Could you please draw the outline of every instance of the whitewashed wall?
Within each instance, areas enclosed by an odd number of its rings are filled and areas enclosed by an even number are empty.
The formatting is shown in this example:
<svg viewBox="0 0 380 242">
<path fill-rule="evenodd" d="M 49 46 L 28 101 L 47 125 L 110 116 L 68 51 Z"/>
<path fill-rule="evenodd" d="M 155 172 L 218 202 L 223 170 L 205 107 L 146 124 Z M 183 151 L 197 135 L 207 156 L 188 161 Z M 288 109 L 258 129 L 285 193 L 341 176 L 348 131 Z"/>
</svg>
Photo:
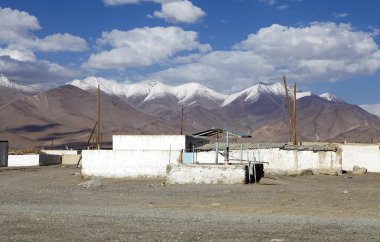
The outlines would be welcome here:
<svg viewBox="0 0 380 242">
<path fill-rule="evenodd" d="M 167 180 L 166 180 L 168 184 L 243 184 L 245 180 L 245 170 L 243 165 L 227 165 L 229 166 L 221 165 L 197 165 L 194 164 L 190 165 L 172 165 L 168 166 Z"/>
<path fill-rule="evenodd" d="M 264 166 L 265 172 L 284 173 L 297 173 L 300 171 L 307 169 L 311 169 L 317 171 L 321 171 L 334 170 L 340 173 L 342 169 L 341 158 L 339 152 L 329 151 L 323 151 L 315 152 L 311 151 L 281 150 L 278 148 L 271 148 L 273 149 L 243 150 L 242 156 L 244 164 L 248 159 L 252 162 L 254 160 L 261 162 L 268 162 Z M 215 163 L 215 151 L 210 151 L 208 152 L 202 152 L 198 153 L 198 163 Z M 241 154 L 241 150 L 232 150 L 230 153 L 230 163 L 237 164 L 235 163 L 240 163 Z M 223 163 L 225 158 L 219 154 L 219 163 Z"/>
<path fill-rule="evenodd" d="M 186 141 L 186 135 L 113 135 L 113 150 L 169 150 L 171 146 L 171 150 L 177 150 L 177 151 L 185 149 Z"/>
<path fill-rule="evenodd" d="M 53 165 L 61 164 L 61 156 L 57 155 L 37 154 L 32 154 L 30 155 L 9 155 L 8 158 L 8 167 L 32 166 L 36 166 Z"/>
<path fill-rule="evenodd" d="M 8 158 L 8 167 L 12 167 L 29 166 L 39 166 L 39 156 L 38 154 L 34 154 L 32 155 L 9 155 Z"/>
<path fill-rule="evenodd" d="M 82 150 L 82 174 L 86 176 L 104 177 L 111 178 L 142 177 L 166 177 L 166 167 L 169 163 L 173 164 L 173 163 L 177 164 L 180 159 L 181 153 L 180 151 L 154 151 L 132 150 Z"/>
<path fill-rule="evenodd" d="M 354 166 L 366 167 L 368 172 L 380 172 L 380 156 L 379 145 L 375 144 L 343 144 L 339 146 L 342 150 L 342 169 L 348 171 L 352 171 Z"/>
</svg>

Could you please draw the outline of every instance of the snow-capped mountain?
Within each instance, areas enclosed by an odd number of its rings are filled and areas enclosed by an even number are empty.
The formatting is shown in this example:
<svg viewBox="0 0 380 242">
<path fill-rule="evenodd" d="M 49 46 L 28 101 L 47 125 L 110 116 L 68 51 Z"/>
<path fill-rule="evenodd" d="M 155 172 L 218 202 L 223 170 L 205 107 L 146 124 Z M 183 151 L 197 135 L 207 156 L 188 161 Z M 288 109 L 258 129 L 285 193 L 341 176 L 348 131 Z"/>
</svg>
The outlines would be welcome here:
<svg viewBox="0 0 380 242">
<path fill-rule="evenodd" d="M 318 96 L 321 98 L 327 100 L 327 101 L 340 103 L 344 101 L 343 100 L 339 98 L 332 94 L 328 93 L 324 93 Z"/>
<path fill-rule="evenodd" d="M 285 91 L 283 86 L 279 82 L 274 84 L 270 84 L 262 83 L 261 82 L 257 84 L 247 88 L 239 92 L 232 94 L 223 102 L 222 107 L 226 106 L 232 103 L 236 100 L 242 98 L 244 99 L 244 102 L 251 103 L 253 103 L 257 101 L 262 94 L 268 94 L 281 95 L 281 96 L 285 95 Z"/>
<path fill-rule="evenodd" d="M 265 95 L 285 96 L 285 91 L 282 83 L 278 82 L 273 84 L 263 83 L 261 82 L 238 92 L 229 95 L 221 93 L 197 83 L 188 83 L 175 86 L 167 85 L 161 82 L 153 80 L 149 80 L 138 83 L 131 84 L 127 83 L 119 83 L 113 80 L 110 80 L 98 77 L 88 77 L 82 80 L 74 80 L 67 83 L 85 90 L 95 89 L 99 85 L 102 91 L 108 94 L 122 97 L 132 102 L 144 103 L 166 97 L 170 97 L 176 99 L 178 104 L 183 104 L 187 106 L 198 104 L 205 106 L 208 108 L 225 107 L 237 100 L 243 99 L 246 103 L 251 104 L 257 101 L 261 95 Z M 297 91 L 297 99 L 313 95 L 311 92 L 301 92 Z M 293 97 L 293 91 L 289 88 L 289 95 Z"/>
<path fill-rule="evenodd" d="M 20 85 L 15 82 L 15 80 L 13 80 L 7 77 L 2 74 L 0 74 L 0 87 L 4 87 L 14 89 L 25 92 L 34 92 L 38 90 L 35 87 L 29 86 Z"/>
<path fill-rule="evenodd" d="M 76 80 L 66 83 L 80 88 L 83 90 L 90 90 L 95 88 L 99 85 L 102 91 L 108 94 L 122 97 L 128 100 L 132 100 L 137 99 L 143 102 L 146 102 L 165 97 L 172 97 L 176 98 L 179 104 L 192 105 L 196 103 L 201 99 L 209 100 L 218 104 L 222 103 L 227 97 L 227 95 L 221 94 L 214 90 L 197 83 L 189 83 L 176 86 L 172 86 L 164 84 L 158 81 L 150 80 L 132 84 L 126 83 L 119 83 L 115 81 L 97 77 L 88 77 L 83 80 Z"/>
</svg>

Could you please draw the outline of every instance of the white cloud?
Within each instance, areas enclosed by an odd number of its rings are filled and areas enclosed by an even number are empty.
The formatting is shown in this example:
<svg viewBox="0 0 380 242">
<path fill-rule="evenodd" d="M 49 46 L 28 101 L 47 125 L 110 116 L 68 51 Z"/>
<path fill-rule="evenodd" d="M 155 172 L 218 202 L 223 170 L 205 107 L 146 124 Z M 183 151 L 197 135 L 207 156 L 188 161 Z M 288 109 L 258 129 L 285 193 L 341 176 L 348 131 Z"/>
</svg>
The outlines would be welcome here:
<svg viewBox="0 0 380 242">
<path fill-rule="evenodd" d="M 188 23 L 195 23 L 199 21 L 205 14 L 200 8 L 195 6 L 189 1 L 187 0 L 183 0 L 185 1 L 180 1 L 165 3 L 162 4 L 161 11 L 155 11 L 154 14 L 155 17 L 162 18 L 169 22 L 175 23 L 179 22 Z"/>
<path fill-rule="evenodd" d="M 261 2 L 267 5 L 270 5 L 271 6 L 276 4 L 277 2 L 277 0 L 258 0 Z"/>
<path fill-rule="evenodd" d="M 289 6 L 285 4 L 279 6 L 278 5 L 277 10 L 286 10 Z"/>
<path fill-rule="evenodd" d="M 114 6 L 128 4 L 137 4 L 145 2 L 153 2 L 161 4 L 161 11 L 155 11 L 153 14 L 154 17 L 161 18 L 168 22 L 173 23 L 195 23 L 199 21 L 203 17 L 207 14 L 200 8 L 193 5 L 191 1 L 187 0 L 103 0 L 104 4 L 108 6 Z M 148 15 L 148 17 L 152 17 L 152 15 Z"/>
<path fill-rule="evenodd" d="M 365 104 L 359 106 L 368 112 L 375 115 L 380 116 L 380 103 L 378 104 Z"/>
<path fill-rule="evenodd" d="M 8 56 L 0 56 L 0 67 L 1 73 L 18 81 L 29 84 L 38 83 L 42 83 L 51 84 L 58 81 L 66 80 L 75 76 L 75 72 L 60 65 L 46 61 L 42 60 L 30 61 L 20 61 L 13 59 Z"/>
<path fill-rule="evenodd" d="M 134 4 L 142 2 L 142 0 L 103 0 L 104 4 L 108 6 L 112 6 L 128 4 Z"/>
<path fill-rule="evenodd" d="M 336 18 L 344 18 L 348 17 L 348 13 L 335 13 L 334 16 Z"/>
<path fill-rule="evenodd" d="M 333 81 L 342 80 L 356 75 L 371 74 L 380 69 L 380 51 L 373 38 L 373 33 L 369 33 L 355 30 L 348 24 L 322 23 L 314 23 L 305 27 L 289 27 L 276 24 L 261 29 L 256 33 L 249 35 L 247 39 L 233 46 L 234 51 L 217 51 L 206 54 L 192 63 L 185 64 L 152 74 L 153 77 L 173 82 L 184 81 L 196 81 L 205 83 L 218 89 L 237 89 L 245 87 L 259 81 L 273 81 L 281 79 L 282 74 L 287 74 L 289 78 L 300 82 Z"/>
<path fill-rule="evenodd" d="M 58 33 L 46 36 L 42 38 L 37 37 L 35 32 L 41 29 L 38 19 L 26 12 L 7 8 L 0 8 L 0 73 L 16 79 L 20 81 L 29 81 L 33 80 L 37 82 L 42 82 L 46 81 L 50 78 L 54 80 L 61 77 L 71 76 L 71 71 L 57 64 L 42 60 L 37 59 L 34 52 L 39 51 L 44 52 L 73 51 L 77 52 L 87 50 L 87 44 L 85 40 L 79 37 L 66 33 L 62 34 Z"/>
<path fill-rule="evenodd" d="M 37 50 L 42 51 L 48 52 L 49 51 L 53 52 L 56 51 L 65 51 L 80 52 L 88 49 L 86 41 L 82 38 L 66 33 L 62 34 L 58 33 L 58 34 L 49 35 L 42 39 L 35 39 L 35 41 L 31 43 L 31 48 L 33 48 Z"/>
<path fill-rule="evenodd" d="M 113 30 L 102 34 L 102 38 L 98 39 L 98 44 L 103 48 L 110 46 L 111 50 L 102 50 L 100 53 L 92 54 L 87 62 L 83 64 L 83 67 L 93 69 L 122 69 L 130 67 L 147 66 L 160 62 L 174 56 L 178 53 L 184 51 L 194 51 L 206 52 L 212 48 L 208 45 L 203 45 L 198 42 L 198 33 L 191 31 L 185 31 L 181 28 L 177 27 L 156 27 L 152 28 L 147 27 L 143 28 L 138 28 L 128 31 Z"/>
<path fill-rule="evenodd" d="M 269 64 L 261 57 L 250 51 L 215 51 L 205 55 L 196 62 L 183 65 L 152 74 L 151 77 L 154 78 L 169 82 L 198 82 L 206 84 L 217 89 L 232 90 L 236 91 L 251 84 L 255 81 L 265 80 L 266 81 L 272 80 L 275 70 L 273 66 Z"/>
<path fill-rule="evenodd" d="M 0 8 L 0 43 L 5 43 L 16 42 L 21 39 L 28 39 L 33 38 L 32 30 L 33 31 L 41 29 L 41 27 L 36 17 L 28 14 L 27 12 L 15 10 L 8 8 Z"/>
<path fill-rule="evenodd" d="M 43 51 L 83 51 L 87 49 L 87 44 L 85 40 L 79 37 L 67 33 L 61 34 L 59 33 L 47 36 L 42 39 L 35 37 L 34 31 L 41 29 L 41 27 L 36 17 L 25 12 L 8 8 L 0 8 L 0 43 L 5 44 L 10 49 L 9 52 L 17 50 L 22 51 L 26 50 Z"/>
</svg>

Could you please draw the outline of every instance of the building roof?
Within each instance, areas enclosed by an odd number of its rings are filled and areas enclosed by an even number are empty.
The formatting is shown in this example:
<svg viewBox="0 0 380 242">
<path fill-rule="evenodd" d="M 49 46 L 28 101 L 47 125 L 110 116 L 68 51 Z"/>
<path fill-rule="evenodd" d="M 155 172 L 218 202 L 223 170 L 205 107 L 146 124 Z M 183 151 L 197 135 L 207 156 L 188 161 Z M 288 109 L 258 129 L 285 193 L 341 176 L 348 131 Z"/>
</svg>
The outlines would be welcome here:
<svg viewBox="0 0 380 242">
<path fill-rule="evenodd" d="M 237 131 L 232 131 L 225 129 L 218 128 L 214 128 L 212 129 L 211 129 L 203 131 L 193 134 L 192 135 L 192 136 L 197 137 L 207 137 L 214 136 L 218 134 L 225 133 L 229 135 L 241 138 L 249 138 L 253 137 L 249 135 L 245 135 L 241 133 L 235 132 Z"/>
</svg>

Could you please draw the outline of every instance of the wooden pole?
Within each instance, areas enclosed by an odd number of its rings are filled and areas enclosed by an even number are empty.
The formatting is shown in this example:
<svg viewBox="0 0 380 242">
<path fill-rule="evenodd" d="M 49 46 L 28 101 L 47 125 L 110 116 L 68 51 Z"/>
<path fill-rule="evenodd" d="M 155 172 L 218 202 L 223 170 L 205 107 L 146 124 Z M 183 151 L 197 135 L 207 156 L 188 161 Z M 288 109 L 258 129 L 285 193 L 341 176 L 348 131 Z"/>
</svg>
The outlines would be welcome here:
<svg viewBox="0 0 380 242">
<path fill-rule="evenodd" d="M 293 109 L 293 145 L 297 145 L 296 128 L 296 82 L 294 82 L 294 92 Z"/>
<path fill-rule="evenodd" d="M 181 119 L 180 130 L 180 134 L 183 135 L 183 129 L 184 115 L 184 110 L 183 105 L 182 103 L 181 110 Z"/>
<path fill-rule="evenodd" d="M 101 142 L 100 138 L 101 130 L 100 113 L 100 85 L 98 85 L 97 96 L 97 136 L 96 140 L 97 144 L 97 149 L 100 149 L 101 147 Z"/>
<path fill-rule="evenodd" d="M 92 130 L 89 138 L 87 142 L 85 147 L 83 148 L 86 149 L 88 148 L 91 141 L 91 139 L 95 130 L 97 126 L 97 120 Z"/>
<path fill-rule="evenodd" d="M 284 74 L 283 77 L 284 85 L 286 96 L 287 101 L 287 105 L 289 117 L 290 124 L 289 122 L 290 128 L 289 132 L 290 138 L 289 142 L 290 141 L 292 141 L 292 135 L 293 125 L 293 121 L 291 109 L 290 104 L 290 99 L 288 91 L 286 76 Z"/>
</svg>

